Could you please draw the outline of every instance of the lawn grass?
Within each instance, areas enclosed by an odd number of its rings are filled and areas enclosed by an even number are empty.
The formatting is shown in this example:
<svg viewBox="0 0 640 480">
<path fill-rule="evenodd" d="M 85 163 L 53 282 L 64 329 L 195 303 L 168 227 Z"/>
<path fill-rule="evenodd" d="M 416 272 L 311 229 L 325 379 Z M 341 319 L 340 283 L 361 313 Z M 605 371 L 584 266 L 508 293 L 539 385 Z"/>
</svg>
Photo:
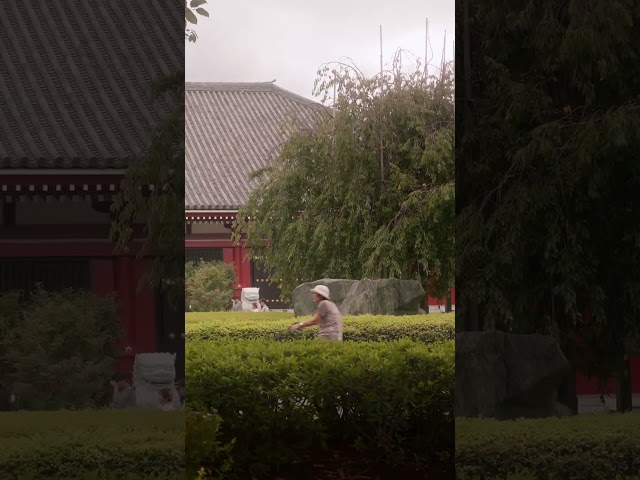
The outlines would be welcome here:
<svg viewBox="0 0 640 480">
<path fill-rule="evenodd" d="M 13 412 L 0 413 L 0 471 L 2 480 L 47 478 L 58 479 L 74 478 L 101 479 L 161 479 L 184 478 L 184 440 L 185 422 L 184 413 L 180 412 L 96 410 L 92 411 Z"/>
<path fill-rule="evenodd" d="M 510 421 L 501 421 L 485 419 L 456 419 L 456 468 L 460 479 L 485 479 L 560 480 L 570 478 L 587 478 L 595 480 L 637 478 L 640 474 L 640 413 L 622 414 L 581 415 L 563 418 L 525 419 Z"/>
</svg>

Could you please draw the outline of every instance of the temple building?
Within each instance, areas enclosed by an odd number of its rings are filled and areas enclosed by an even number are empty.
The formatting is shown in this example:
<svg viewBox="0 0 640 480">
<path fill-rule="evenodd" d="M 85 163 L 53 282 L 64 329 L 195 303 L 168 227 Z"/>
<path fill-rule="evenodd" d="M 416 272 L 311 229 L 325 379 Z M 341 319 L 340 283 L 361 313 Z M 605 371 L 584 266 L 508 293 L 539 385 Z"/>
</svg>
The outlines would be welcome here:
<svg viewBox="0 0 640 480">
<path fill-rule="evenodd" d="M 41 283 L 46 290 L 85 289 L 100 295 L 116 295 L 123 330 L 121 370 L 130 374 L 135 354 L 160 351 L 177 352 L 177 367 L 180 372 L 184 361 L 184 314 L 171 308 L 160 293 L 151 288 L 138 289 L 141 277 L 151 269 L 152 258 L 137 258 L 144 236 L 143 220 L 135 229 L 135 237 L 127 252 L 116 252 L 110 237 L 111 217 L 110 208 L 129 163 L 142 156 L 151 138 L 150 133 L 169 106 L 152 98 L 154 85 L 184 64 L 184 50 L 174 48 L 182 42 L 182 11 L 170 0 L 138 3 L 125 0 L 115 0 L 94 5 L 87 2 L 1 2 L 0 7 L 0 35 L 4 46 L 0 71 L 0 293 L 15 290 L 29 291 Z M 167 21 L 171 11 L 175 12 L 173 29 L 166 23 L 161 29 L 156 22 L 161 17 Z"/>
<path fill-rule="evenodd" d="M 238 283 L 237 288 L 257 287 L 271 308 L 289 308 L 287 304 L 280 300 L 280 290 L 268 281 L 268 275 L 253 262 L 246 259 L 248 246 L 243 242 L 234 245 L 231 238 L 231 228 L 238 211 L 246 202 L 255 185 L 247 179 L 251 173 L 267 166 L 275 159 L 287 137 L 281 126 L 293 118 L 301 128 L 312 128 L 325 109 L 322 105 L 278 87 L 274 82 L 260 83 L 186 83 L 185 144 L 185 239 L 186 257 L 187 261 L 220 260 L 234 264 Z M 430 306 L 445 305 L 445 299 L 428 298 Z M 455 292 L 451 293 L 455 305 Z"/>
</svg>

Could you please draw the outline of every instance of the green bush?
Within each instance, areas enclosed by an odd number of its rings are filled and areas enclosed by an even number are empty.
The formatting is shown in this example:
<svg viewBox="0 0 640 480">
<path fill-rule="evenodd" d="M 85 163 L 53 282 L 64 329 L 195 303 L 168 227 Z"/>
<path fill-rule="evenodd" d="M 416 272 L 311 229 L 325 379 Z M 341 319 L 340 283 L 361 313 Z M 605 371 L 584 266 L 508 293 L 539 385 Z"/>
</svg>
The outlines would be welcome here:
<svg viewBox="0 0 640 480">
<path fill-rule="evenodd" d="M 460 419 L 456 420 L 456 468 L 460 478 L 489 480 L 511 478 L 550 480 L 560 480 L 574 478 L 599 480 L 636 477 L 640 475 L 640 414 L 612 414 L 608 415 L 583 415 L 569 418 L 507 421 Z"/>
<path fill-rule="evenodd" d="M 235 475 L 249 470 L 255 478 L 264 478 L 278 466 L 301 461 L 306 453 L 319 449 L 358 450 L 362 458 L 387 464 L 431 462 L 438 454 L 452 454 L 454 437 L 452 416 L 454 381 L 454 342 L 427 345 L 413 341 L 341 343 L 308 341 L 280 343 L 264 340 L 187 341 L 186 376 L 190 402 L 218 411 L 222 418 L 221 441 L 235 440 L 232 451 Z"/>
<path fill-rule="evenodd" d="M 289 315 L 284 317 L 281 313 L 226 312 L 222 313 L 191 313 L 186 315 L 186 341 L 211 340 L 226 338 L 244 339 L 305 338 L 312 338 L 316 335 L 317 327 L 306 328 L 301 334 L 288 335 L 288 327 L 296 320 Z M 344 341 L 392 341 L 402 339 L 409 339 L 426 343 L 449 341 L 455 339 L 455 322 L 453 314 L 440 314 L 428 316 L 423 315 L 399 317 L 395 316 L 376 316 L 370 315 L 344 317 Z"/>
<path fill-rule="evenodd" d="M 231 301 L 237 281 L 233 265 L 218 261 L 212 262 L 203 262 L 194 267 L 187 270 L 185 280 L 186 293 L 193 311 L 200 312 L 210 312 L 228 310 L 231 305 Z"/>
<path fill-rule="evenodd" d="M 537 475 L 529 470 L 522 470 L 515 473 L 509 474 L 505 477 L 506 476 L 496 476 L 487 478 L 486 480 L 539 480 L 542 478 Z M 622 476 L 618 475 L 610 480 L 640 480 L 640 476 Z M 467 475 L 458 475 L 456 480 L 472 480 L 480 477 L 476 477 Z M 552 478 L 555 480 L 564 480 L 564 479 L 553 475 L 548 478 Z"/>
<path fill-rule="evenodd" d="M 87 292 L 70 290 L 61 293 L 35 292 L 28 303 L 17 304 L 14 297 L 6 301 L 13 303 L 19 314 L 2 309 L 0 323 L 4 330 L 4 344 L 1 352 L 5 374 L 17 398 L 17 408 L 34 410 L 94 408 L 105 404 L 109 393 L 108 382 L 116 363 L 116 353 L 112 347 L 120 337 L 120 324 L 114 299 L 99 297 Z"/>
<path fill-rule="evenodd" d="M 215 411 L 209 411 L 205 408 L 201 410 L 197 409 L 192 406 L 187 414 L 186 419 L 185 453 L 188 479 L 203 478 L 211 478 L 220 480 L 231 470 L 233 463 L 231 452 L 234 441 L 227 443 L 222 443 L 219 438 L 219 432 L 222 419 Z"/>
<path fill-rule="evenodd" d="M 25 480 L 47 478 L 59 480 L 66 479 L 124 479 L 139 480 L 184 478 L 184 445 L 185 415 L 181 412 L 105 411 L 16 412 L 0 414 L 0 470 L 2 480 Z"/>
</svg>

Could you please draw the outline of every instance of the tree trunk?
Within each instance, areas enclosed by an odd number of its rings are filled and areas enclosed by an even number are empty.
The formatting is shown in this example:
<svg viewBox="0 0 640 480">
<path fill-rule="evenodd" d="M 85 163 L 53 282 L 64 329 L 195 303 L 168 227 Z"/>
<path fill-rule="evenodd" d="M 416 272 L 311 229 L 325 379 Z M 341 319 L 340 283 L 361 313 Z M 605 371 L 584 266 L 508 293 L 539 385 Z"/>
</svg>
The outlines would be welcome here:
<svg viewBox="0 0 640 480">
<path fill-rule="evenodd" d="M 430 313 L 429 308 L 429 293 L 428 295 L 429 290 L 428 279 L 427 280 L 423 285 L 423 289 L 425 290 L 425 294 L 424 298 L 422 302 L 422 307 L 425 312 L 425 314 L 429 314 Z"/>
<path fill-rule="evenodd" d="M 618 412 L 627 412 L 632 410 L 632 399 L 631 376 L 631 365 L 629 355 L 625 355 L 621 367 L 621 371 L 618 377 L 618 384 L 616 400 L 616 407 Z"/>
<path fill-rule="evenodd" d="M 448 313 L 452 312 L 452 304 L 450 291 L 446 298 L 446 303 L 445 312 Z"/>
<path fill-rule="evenodd" d="M 576 387 L 576 379 L 577 373 L 576 364 L 577 360 L 575 339 L 562 346 L 562 350 L 570 365 L 570 372 L 562 383 L 558 393 L 558 401 L 568 407 L 574 415 L 578 415 L 578 399 Z"/>
</svg>

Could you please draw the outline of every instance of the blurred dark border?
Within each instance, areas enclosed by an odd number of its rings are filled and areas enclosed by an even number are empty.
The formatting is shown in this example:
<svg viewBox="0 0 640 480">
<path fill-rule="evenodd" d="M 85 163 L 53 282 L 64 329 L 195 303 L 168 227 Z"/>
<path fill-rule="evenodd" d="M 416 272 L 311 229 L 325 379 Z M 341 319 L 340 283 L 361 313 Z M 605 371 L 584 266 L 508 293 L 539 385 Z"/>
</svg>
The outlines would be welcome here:
<svg viewBox="0 0 640 480">
<path fill-rule="evenodd" d="M 76 416 L 60 410 L 103 410 L 111 403 L 113 374 L 130 385 L 135 384 L 134 365 L 137 355 L 158 352 L 175 354 L 175 372 L 165 372 L 163 383 L 184 381 L 184 181 L 175 172 L 183 172 L 185 20 L 184 7 L 179 0 L 115 0 L 107 2 L 90 0 L 50 2 L 31 0 L 0 4 L 0 263 L 0 408 L 6 432 L 0 426 L 0 444 L 15 432 L 9 425 L 22 414 L 16 410 L 60 411 L 60 416 L 47 416 L 48 433 L 59 431 L 58 443 L 64 451 L 64 435 L 74 435 L 73 421 L 87 418 L 85 412 Z M 8 478 L 65 476 L 63 462 L 47 470 L 34 458 L 32 473 L 14 463 Z M 119 423 L 106 412 L 96 412 L 95 422 L 78 421 L 78 436 L 86 435 L 86 428 L 94 429 L 98 446 L 103 423 Z M 115 473 L 125 463 L 134 472 L 133 460 L 116 455 L 105 460 Z M 180 421 L 167 420 L 167 434 L 183 442 Z M 175 453 L 166 472 L 179 467 L 184 449 L 174 442 Z M 122 443 L 133 442 L 124 425 L 137 422 L 134 414 L 122 423 Z M 142 414 L 141 425 L 130 425 L 133 430 L 151 428 L 152 418 Z M 116 444 L 119 430 L 108 427 L 106 444 Z"/>
<path fill-rule="evenodd" d="M 576 478 L 608 478 L 638 475 L 640 442 L 628 438 L 624 425 L 634 422 L 640 407 L 640 222 L 640 78 L 638 30 L 640 11 L 636 2 L 624 0 L 583 2 L 526 1 L 502 2 L 457 0 L 456 5 L 456 199 L 457 223 L 456 400 L 458 473 L 469 478 L 514 478 L 516 470 L 527 470 L 527 478 L 567 478 L 573 468 L 585 468 Z M 612 437 L 629 443 L 617 457 L 612 448 Z M 603 438 L 575 439 L 580 431 L 602 432 Z M 532 459 L 552 451 L 548 467 Z M 581 453 L 602 447 L 600 461 Z M 601 416 L 627 414 L 608 423 Z M 528 417 L 531 423 L 505 422 Z M 599 415 L 592 425 L 585 415 Z"/>
</svg>

